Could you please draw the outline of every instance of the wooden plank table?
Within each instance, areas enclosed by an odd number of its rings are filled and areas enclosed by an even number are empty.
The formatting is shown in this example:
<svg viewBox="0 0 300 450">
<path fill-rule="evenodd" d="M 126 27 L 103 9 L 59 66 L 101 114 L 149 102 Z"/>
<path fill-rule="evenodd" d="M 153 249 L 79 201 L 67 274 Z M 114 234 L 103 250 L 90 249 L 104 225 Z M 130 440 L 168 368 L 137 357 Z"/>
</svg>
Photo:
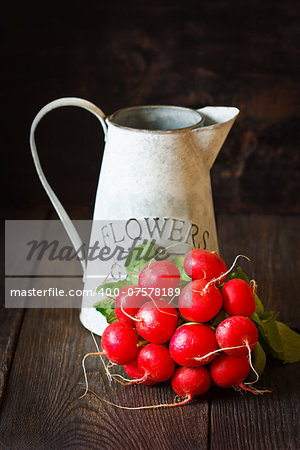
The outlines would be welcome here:
<svg viewBox="0 0 300 450">
<path fill-rule="evenodd" d="M 52 309 L 10 310 L 1 308 L 0 323 L 0 448 L 19 449 L 86 449 L 207 449 L 300 449 L 299 417 L 300 413 L 299 386 L 300 364 L 284 365 L 270 359 L 260 385 L 272 389 L 272 393 L 256 396 L 213 387 L 208 394 L 183 407 L 136 411 L 121 410 L 99 401 L 91 393 L 81 399 L 83 378 L 81 362 L 83 356 L 94 348 L 90 333 L 80 325 L 77 309 Z M 300 268 L 300 218 L 296 216 L 248 215 L 229 215 L 223 214 L 216 217 L 222 255 L 226 261 L 232 261 L 235 255 L 241 253 L 249 256 L 253 262 L 242 263 L 245 272 L 257 280 L 259 287 L 259 294 L 267 309 L 281 310 L 280 318 L 294 328 L 300 327 L 298 283 Z M 90 387 L 106 399 L 121 405 L 135 406 L 171 402 L 174 395 L 168 383 L 153 387 L 139 386 L 124 387 L 118 384 L 109 384 L 98 359 L 90 359 L 87 364 Z"/>
</svg>

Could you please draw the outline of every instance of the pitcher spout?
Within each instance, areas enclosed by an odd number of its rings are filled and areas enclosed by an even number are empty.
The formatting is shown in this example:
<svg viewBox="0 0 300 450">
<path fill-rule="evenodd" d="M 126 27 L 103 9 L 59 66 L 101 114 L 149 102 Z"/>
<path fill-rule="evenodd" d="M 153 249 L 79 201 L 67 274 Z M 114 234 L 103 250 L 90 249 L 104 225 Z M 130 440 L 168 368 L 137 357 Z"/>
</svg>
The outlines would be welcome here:
<svg viewBox="0 0 300 450">
<path fill-rule="evenodd" d="M 239 109 L 235 107 L 214 107 L 208 106 L 197 110 L 199 112 L 204 116 L 204 126 L 200 128 L 194 128 L 192 131 L 192 138 L 204 164 L 210 169 L 212 166 L 229 132 L 235 120 L 239 113 Z"/>
</svg>

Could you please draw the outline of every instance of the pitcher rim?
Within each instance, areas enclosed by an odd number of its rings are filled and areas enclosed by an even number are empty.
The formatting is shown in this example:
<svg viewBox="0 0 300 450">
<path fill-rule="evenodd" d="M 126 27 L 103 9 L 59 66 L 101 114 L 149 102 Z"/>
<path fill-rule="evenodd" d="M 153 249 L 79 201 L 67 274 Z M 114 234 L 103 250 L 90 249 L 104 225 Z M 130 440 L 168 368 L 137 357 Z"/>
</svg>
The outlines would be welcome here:
<svg viewBox="0 0 300 450">
<path fill-rule="evenodd" d="M 182 106 L 170 105 L 141 105 L 121 108 L 116 111 L 104 119 L 109 122 L 109 124 L 118 128 L 130 131 L 146 133 L 150 134 L 154 133 L 161 134 L 169 134 L 183 132 L 197 128 L 203 126 L 205 118 L 204 115 L 195 109 L 187 107 Z M 157 129 L 138 128 L 122 125 L 121 125 L 113 121 L 117 115 L 121 112 L 133 110 L 144 109 L 153 109 L 155 108 L 164 108 L 180 110 L 191 111 L 195 113 L 199 116 L 200 120 L 197 122 L 195 124 L 180 128 L 176 128 L 163 130 Z"/>
</svg>

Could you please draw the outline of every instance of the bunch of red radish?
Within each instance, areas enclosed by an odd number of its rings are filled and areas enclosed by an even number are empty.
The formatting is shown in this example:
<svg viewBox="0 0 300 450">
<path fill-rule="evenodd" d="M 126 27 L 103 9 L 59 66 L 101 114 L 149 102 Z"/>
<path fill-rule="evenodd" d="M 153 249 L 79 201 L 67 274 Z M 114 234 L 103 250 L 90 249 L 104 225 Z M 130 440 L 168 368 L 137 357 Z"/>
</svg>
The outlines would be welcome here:
<svg viewBox="0 0 300 450">
<path fill-rule="evenodd" d="M 177 395 L 184 397 L 180 403 L 175 403 L 169 406 L 181 405 L 188 402 L 192 398 L 207 392 L 212 382 L 223 388 L 237 387 L 248 390 L 253 390 L 243 384 L 251 369 L 251 352 L 258 342 L 258 333 L 255 325 L 250 318 L 255 310 L 255 300 L 253 291 L 248 283 L 240 279 L 232 279 L 224 283 L 227 273 L 227 267 L 217 253 L 199 249 L 195 249 L 188 253 L 184 260 L 184 270 L 191 280 L 182 290 L 179 296 L 178 305 L 173 304 L 172 296 L 162 296 L 161 292 L 173 292 L 180 282 L 180 272 L 176 265 L 169 261 L 153 261 L 144 268 L 139 275 L 138 283 L 139 287 L 152 293 L 150 298 L 134 292 L 135 286 L 126 286 L 121 291 L 115 302 L 115 312 L 118 320 L 106 327 L 101 340 L 104 355 L 114 364 L 123 365 L 131 380 L 123 378 L 124 384 L 142 383 L 146 385 L 153 385 L 170 379 L 172 387 Z M 213 320 L 222 310 L 226 313 L 226 318 L 215 329 L 211 324 Z"/>
</svg>

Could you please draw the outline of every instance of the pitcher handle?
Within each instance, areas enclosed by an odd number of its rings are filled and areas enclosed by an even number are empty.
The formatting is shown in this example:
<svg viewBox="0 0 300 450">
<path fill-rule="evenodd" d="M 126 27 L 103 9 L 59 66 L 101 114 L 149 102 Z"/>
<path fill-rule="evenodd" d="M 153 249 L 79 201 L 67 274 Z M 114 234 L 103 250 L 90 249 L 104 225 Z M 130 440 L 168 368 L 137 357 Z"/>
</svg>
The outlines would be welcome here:
<svg viewBox="0 0 300 450">
<path fill-rule="evenodd" d="M 30 146 L 33 159 L 39 178 L 63 225 L 75 249 L 78 250 L 82 247 L 83 243 L 76 229 L 64 208 L 49 184 L 42 169 L 38 155 L 35 140 L 35 131 L 38 124 L 43 117 L 50 111 L 57 108 L 67 106 L 73 106 L 80 107 L 87 110 L 97 117 L 101 124 L 104 131 L 104 136 L 106 139 L 107 127 L 105 120 L 105 115 L 102 110 L 92 103 L 84 99 L 72 97 L 68 97 L 55 100 L 49 103 L 42 108 L 35 117 L 32 123 L 30 131 Z M 86 266 L 86 260 L 81 259 L 81 263 L 83 271 L 83 278 L 85 278 Z"/>
</svg>

